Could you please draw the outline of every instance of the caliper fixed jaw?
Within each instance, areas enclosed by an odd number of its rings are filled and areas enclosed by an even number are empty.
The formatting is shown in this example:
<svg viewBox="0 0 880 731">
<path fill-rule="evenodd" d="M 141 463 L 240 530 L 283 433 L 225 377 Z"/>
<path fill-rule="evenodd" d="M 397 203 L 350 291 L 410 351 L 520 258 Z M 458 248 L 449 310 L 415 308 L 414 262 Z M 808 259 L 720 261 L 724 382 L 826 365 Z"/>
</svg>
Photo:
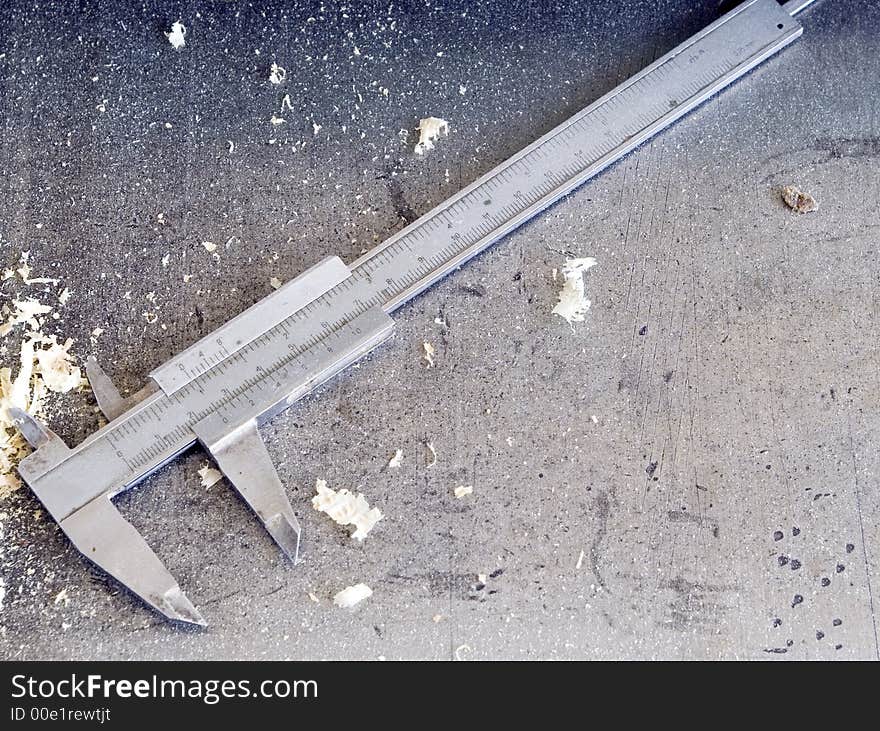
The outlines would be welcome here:
<svg viewBox="0 0 880 731">
<path fill-rule="evenodd" d="M 207 626 L 205 619 L 186 596 L 177 581 L 135 528 L 118 511 L 108 496 L 102 494 L 60 522 L 62 529 L 81 553 L 163 615 L 169 619 L 202 627 Z"/>
<path fill-rule="evenodd" d="M 72 450 L 53 432 L 20 409 L 11 408 L 8 413 L 35 451 L 22 460 L 18 468 L 23 478 L 80 553 L 167 618 L 193 625 L 206 626 L 205 620 L 181 589 L 178 583 L 136 529 L 124 518 L 111 501 L 111 496 L 119 490 L 109 489 L 72 507 L 65 492 L 72 488 L 63 481 L 55 480 L 55 468 L 69 458 Z"/>
</svg>

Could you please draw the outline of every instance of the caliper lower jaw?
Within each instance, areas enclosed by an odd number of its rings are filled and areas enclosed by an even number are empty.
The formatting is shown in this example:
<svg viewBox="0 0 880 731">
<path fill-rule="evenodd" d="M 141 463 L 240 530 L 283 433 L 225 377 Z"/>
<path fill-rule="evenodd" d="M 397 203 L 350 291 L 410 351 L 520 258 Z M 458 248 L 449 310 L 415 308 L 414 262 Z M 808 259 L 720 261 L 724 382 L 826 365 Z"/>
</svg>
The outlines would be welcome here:
<svg viewBox="0 0 880 731">
<path fill-rule="evenodd" d="M 63 492 L 67 485 L 53 478 L 53 470 L 70 456 L 72 450 L 54 433 L 20 410 L 14 408 L 9 412 L 35 451 L 19 463 L 19 472 L 79 552 L 167 618 L 204 627 L 207 623 L 182 591 L 178 583 L 136 529 L 119 512 L 109 498 L 119 492 L 119 486 L 113 485 L 70 512 L 62 502 Z"/>
<path fill-rule="evenodd" d="M 242 398 L 236 408 L 224 407 L 192 425 L 193 433 L 285 554 L 296 564 L 299 557 L 300 525 L 256 427 L 373 350 L 393 333 L 393 320 L 378 306 L 359 314 L 315 344 L 278 371 L 269 373 L 258 398 Z M 140 534 L 117 510 L 110 498 L 146 476 L 142 475 L 128 484 L 109 484 L 92 492 L 93 497 L 71 509 L 65 483 L 53 470 L 75 454 L 60 438 L 24 412 L 12 414 L 35 451 L 19 464 L 19 472 L 77 549 L 82 554 L 164 616 L 184 623 L 205 626 L 206 622 L 169 571 Z M 332 257 L 304 273 L 211 335 L 215 340 L 236 334 L 234 342 L 240 349 L 243 322 L 251 329 L 251 340 L 262 333 L 253 330 L 254 310 L 266 312 L 267 300 L 273 300 L 292 314 L 332 288 L 350 273 L 340 259 Z M 86 368 L 102 409 L 111 421 L 142 399 L 161 389 L 170 396 L 186 384 L 180 381 L 181 363 L 185 363 L 193 379 L 210 371 L 187 360 L 190 348 L 150 375 L 156 384 L 125 400 L 94 360 Z M 279 322 L 276 314 L 264 324 L 263 333 Z"/>
</svg>

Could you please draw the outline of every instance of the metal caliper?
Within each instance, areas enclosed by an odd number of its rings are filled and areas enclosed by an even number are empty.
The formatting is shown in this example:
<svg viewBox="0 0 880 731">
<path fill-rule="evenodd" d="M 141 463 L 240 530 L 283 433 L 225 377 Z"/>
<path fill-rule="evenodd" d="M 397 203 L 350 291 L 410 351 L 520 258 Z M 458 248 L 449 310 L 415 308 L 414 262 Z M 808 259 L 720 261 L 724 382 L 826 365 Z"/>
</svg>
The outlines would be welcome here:
<svg viewBox="0 0 880 731">
<path fill-rule="evenodd" d="M 813 0 L 748 0 L 350 265 L 335 257 L 325 259 L 150 373 L 150 385 L 124 399 L 95 361 L 87 362 L 87 375 L 108 424 L 75 447 L 68 447 L 57 435 L 20 410 L 12 415 L 35 451 L 20 463 L 19 473 L 79 551 L 165 617 L 202 626 L 206 623 L 157 555 L 116 509 L 111 498 L 140 482 L 198 442 L 202 445 L 282 550 L 295 563 L 299 555 L 300 526 L 258 431 L 258 426 L 365 355 L 392 334 L 394 310 L 781 50 L 802 34 L 802 26 L 793 18 Z"/>
</svg>

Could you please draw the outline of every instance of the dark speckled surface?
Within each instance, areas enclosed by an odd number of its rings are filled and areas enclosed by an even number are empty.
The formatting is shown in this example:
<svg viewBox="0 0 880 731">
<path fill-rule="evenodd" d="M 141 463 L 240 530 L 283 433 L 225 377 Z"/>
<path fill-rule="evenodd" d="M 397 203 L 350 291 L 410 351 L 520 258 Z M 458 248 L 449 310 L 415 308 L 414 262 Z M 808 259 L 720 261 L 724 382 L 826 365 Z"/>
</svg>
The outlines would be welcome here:
<svg viewBox="0 0 880 731">
<path fill-rule="evenodd" d="M 878 258 L 880 198 L 880 11 L 871 3 L 824 0 L 802 15 L 806 36 L 775 59 L 397 313 L 394 341 L 263 429 L 302 524 L 307 562 L 292 570 L 223 482 L 205 492 L 196 474 L 204 456 L 190 454 L 118 501 L 212 624 L 202 633 L 166 625 L 84 563 L 24 489 L 1 504 L 2 658 L 772 658 L 878 658 L 876 610 L 880 585 Z M 0 7 L 0 268 L 29 251 L 35 275 L 58 277 L 74 294 L 47 329 L 75 340 L 76 356 L 97 355 L 122 389 L 136 390 L 153 367 L 271 291 L 270 277 L 286 280 L 330 253 L 350 261 L 711 21 L 719 2 L 436 3 L 62 2 L 9 0 Z M 315 477 L 362 492 L 387 515 L 362 546 L 308 506 Z M 574 331 L 552 314 L 563 249 L 600 260 L 586 280 L 594 310 Z M 56 399 L 50 426 L 75 443 L 99 425 L 87 393 Z M 414 127 L 428 114 L 449 119 L 451 135 L 424 159 L 413 155 Z M 793 181 L 817 196 L 820 212 L 799 217 L 783 208 L 777 191 Z M 363 580 L 375 594 L 351 613 L 331 606 L 332 593 Z M 162 33 L 178 17 L 189 27 L 185 49 L 173 50 Z M 427 338 L 437 348 L 437 367 L 425 370 L 420 346 Z M 0 365 L 14 365 L 17 340 L 0 343 Z M 289 72 L 282 87 L 266 81 L 273 60 Z M 405 453 L 400 470 L 384 469 L 397 447 Z M 6 281 L 0 297 L 20 296 L 23 284 Z M 426 468 L 425 441 L 437 449 L 437 466 Z M 474 495 L 457 501 L 451 490 L 472 483 Z"/>
</svg>

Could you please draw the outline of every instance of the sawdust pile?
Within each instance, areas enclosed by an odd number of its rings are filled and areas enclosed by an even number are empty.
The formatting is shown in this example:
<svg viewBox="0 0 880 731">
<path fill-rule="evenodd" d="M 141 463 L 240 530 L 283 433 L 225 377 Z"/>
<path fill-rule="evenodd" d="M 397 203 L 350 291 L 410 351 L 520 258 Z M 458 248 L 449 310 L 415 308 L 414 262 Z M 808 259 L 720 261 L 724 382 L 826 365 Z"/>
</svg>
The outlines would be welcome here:
<svg viewBox="0 0 880 731">
<path fill-rule="evenodd" d="M 396 469 L 400 467 L 402 463 L 403 457 L 403 453 L 401 449 L 397 449 L 388 462 L 387 467 L 392 469 Z"/>
<path fill-rule="evenodd" d="M 187 28 L 181 21 L 175 21 L 171 26 L 169 31 L 165 33 L 167 39 L 174 49 L 179 49 L 185 47 L 185 37 L 187 33 Z"/>
<path fill-rule="evenodd" d="M 347 609 L 353 607 L 373 594 L 371 588 L 363 583 L 359 583 L 352 586 L 347 587 L 333 596 L 333 603 L 338 607 Z"/>
<path fill-rule="evenodd" d="M 782 193 L 782 197 L 784 201 L 790 208 L 798 213 L 803 214 L 818 210 L 818 203 L 811 194 L 800 191 L 795 185 L 788 185 L 783 188 Z"/>
<path fill-rule="evenodd" d="M 208 489 L 221 480 L 223 476 L 221 472 L 206 462 L 197 472 L 200 478 L 201 483 L 204 488 Z"/>
<path fill-rule="evenodd" d="M 370 508 L 364 496 L 360 493 L 356 495 L 345 489 L 336 491 L 328 487 L 325 480 L 317 479 L 316 484 L 316 494 L 312 500 L 312 504 L 315 509 L 328 515 L 337 523 L 341 525 L 354 525 L 356 529 L 351 535 L 354 540 L 363 541 L 370 531 L 383 516 L 377 508 Z"/>
<path fill-rule="evenodd" d="M 44 304 L 31 296 L 4 302 L 0 307 L 0 352 L 6 354 L 18 344 L 17 373 L 10 367 L 0 368 L 0 500 L 22 485 L 16 469 L 19 462 L 30 452 L 30 448 L 18 430 L 9 413 L 9 408 L 16 407 L 39 419 L 46 417 L 50 393 L 66 393 L 87 383 L 71 355 L 72 338 L 61 342 L 56 335 L 43 332 L 47 322 L 54 313 L 54 306 Z M 22 257 L 22 266 L 11 276 L 3 275 L 4 282 L 15 278 L 16 273 L 24 285 L 56 283 L 56 279 L 31 278 L 26 253 Z"/>
<path fill-rule="evenodd" d="M 280 66 L 274 61 L 271 65 L 268 77 L 271 84 L 276 85 L 280 85 L 285 81 L 287 74 L 286 69 Z"/>
<path fill-rule="evenodd" d="M 422 155 L 426 152 L 434 148 L 436 141 L 442 136 L 448 136 L 448 122 L 443 119 L 435 117 L 422 118 L 417 129 L 420 134 L 419 140 L 415 146 L 414 151 L 417 155 Z"/>
<path fill-rule="evenodd" d="M 591 257 L 585 258 L 567 259 L 562 269 L 564 280 L 563 287 L 558 296 L 558 302 L 551 312 L 564 318 L 571 326 L 575 322 L 583 322 L 591 304 L 590 300 L 585 297 L 584 273 L 597 264 L 597 260 Z"/>
<path fill-rule="evenodd" d="M 427 364 L 426 368 L 432 368 L 435 364 L 434 356 L 436 353 L 435 347 L 428 341 L 423 341 L 423 358 Z"/>
</svg>

